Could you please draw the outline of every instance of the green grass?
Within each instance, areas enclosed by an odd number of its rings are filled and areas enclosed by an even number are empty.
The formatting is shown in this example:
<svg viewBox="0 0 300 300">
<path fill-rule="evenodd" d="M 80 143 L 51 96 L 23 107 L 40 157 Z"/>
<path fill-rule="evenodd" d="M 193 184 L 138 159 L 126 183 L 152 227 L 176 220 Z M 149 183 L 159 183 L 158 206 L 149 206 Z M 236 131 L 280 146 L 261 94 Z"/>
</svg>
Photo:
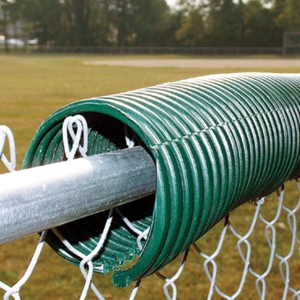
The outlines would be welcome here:
<svg viewBox="0 0 300 300">
<path fill-rule="evenodd" d="M 105 95 L 153 85 L 164 82 L 177 80 L 204 74 L 209 72 L 206 70 L 192 70 L 169 68 L 162 69 L 158 68 L 151 69 L 147 68 L 92 66 L 84 65 L 82 61 L 92 57 L 76 56 L 32 56 L 22 55 L 18 56 L 14 55 L 0 55 L 0 101 L 1 105 L 0 118 L 2 124 L 6 124 L 14 131 L 18 145 L 19 155 L 19 159 L 23 156 L 28 146 L 30 139 L 41 122 L 60 107 L 74 101 L 100 95 Z"/>
<path fill-rule="evenodd" d="M 69 55 L 9 55 L 1 54 L 0 59 L 0 123 L 9 126 L 15 135 L 19 168 L 30 141 L 41 122 L 57 109 L 74 101 L 91 97 L 121 92 L 166 82 L 208 74 L 247 71 L 288 72 L 300 72 L 296 69 L 255 69 L 251 70 L 217 69 L 148 68 L 93 66 L 83 64 L 84 60 L 90 59 L 94 60 L 112 58 L 105 56 Z M 21 290 L 21 296 L 25 299 L 78 299 L 84 282 L 78 269 L 60 258 L 46 245 L 39 262 L 30 280 Z M 31 236 L 8 244 L 2 245 L 0 253 L 0 279 L 10 285 L 15 283 L 25 271 L 38 240 L 38 236 Z M 178 281 L 179 294 L 178 299 L 205 299 L 210 285 L 201 266 L 203 259 L 192 250 L 185 271 Z M 221 253 L 224 259 L 220 265 L 220 275 L 218 281 L 226 292 L 234 292 L 234 288 L 239 282 L 242 264 L 237 260 L 238 255 L 235 245 L 236 239 L 230 234 Z M 164 299 L 162 288 L 163 282 L 154 275 L 144 280 L 138 293 L 137 299 Z M 133 286 L 123 289 L 115 289 L 110 282 L 110 276 L 95 275 L 94 280 L 107 299 L 127 299 Z M 255 268 L 262 270 L 266 263 L 268 248 L 259 246 L 267 242 L 262 241 L 264 230 L 262 224 L 259 224 L 253 239 L 256 245 L 253 250 Z M 245 232 L 249 225 L 250 219 L 239 216 L 252 215 L 254 204 L 246 204 L 231 214 L 233 221 L 241 231 Z M 198 245 L 205 251 L 212 252 L 218 240 L 222 224 L 219 224 L 199 241 Z M 281 297 L 281 279 L 277 276 L 271 276 L 268 282 L 268 294 L 267 299 L 276 299 Z M 286 253 L 285 245 L 289 240 L 287 225 L 284 219 L 280 221 L 283 225 L 278 229 L 279 235 L 278 240 L 280 251 Z M 240 299 L 258 299 L 253 283 L 253 279 L 249 277 L 246 284 L 247 292 Z M 179 258 L 164 270 L 164 274 L 174 274 L 181 258 Z M 293 274 L 300 274 L 299 259 L 292 263 Z M 271 214 L 276 207 L 276 200 L 267 205 L 266 214 Z M 294 191 L 289 193 L 293 197 L 297 200 L 298 192 Z M 96 299 L 91 292 L 88 299 Z M 293 280 L 300 281 L 299 275 Z M 113 56 L 114 60 L 119 57 Z"/>
</svg>

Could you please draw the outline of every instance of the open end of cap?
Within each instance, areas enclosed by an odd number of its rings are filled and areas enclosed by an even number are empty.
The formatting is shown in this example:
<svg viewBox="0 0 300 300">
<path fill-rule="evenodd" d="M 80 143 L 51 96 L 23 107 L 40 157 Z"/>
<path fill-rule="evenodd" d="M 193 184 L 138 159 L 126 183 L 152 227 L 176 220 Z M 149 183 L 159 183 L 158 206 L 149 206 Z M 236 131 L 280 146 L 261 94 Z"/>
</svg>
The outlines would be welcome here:
<svg viewBox="0 0 300 300">
<path fill-rule="evenodd" d="M 113 270 L 118 270 L 128 263 L 129 264 L 142 252 L 141 246 L 145 244 L 145 239 L 142 239 L 138 247 L 137 240 L 138 234 L 127 225 L 122 218 L 126 217 L 136 231 L 142 232 L 148 229 L 152 222 L 152 217 L 155 198 L 155 194 L 144 198 L 118 207 L 119 213 L 114 209 L 112 223 L 104 245 L 100 251 L 93 259 L 94 271 L 100 273 L 107 273 Z M 126 125 L 112 117 L 102 114 L 90 112 L 80 114 L 86 119 L 89 128 L 88 141 L 88 156 L 104 153 L 139 145 L 144 146 L 140 138 Z M 95 249 L 102 234 L 108 215 L 108 211 L 105 211 L 61 226 L 57 228 L 66 240 L 77 250 L 86 256 Z M 47 124 L 47 120 L 41 127 L 40 130 L 45 132 L 40 140 L 28 151 L 34 154 L 31 159 L 31 166 L 43 165 L 66 160 L 63 146 L 62 131 L 62 125 L 64 118 Z M 47 242 L 59 255 L 76 265 L 80 264 L 81 258 L 76 255 L 67 249 L 56 235 L 50 230 L 47 236 Z"/>
</svg>

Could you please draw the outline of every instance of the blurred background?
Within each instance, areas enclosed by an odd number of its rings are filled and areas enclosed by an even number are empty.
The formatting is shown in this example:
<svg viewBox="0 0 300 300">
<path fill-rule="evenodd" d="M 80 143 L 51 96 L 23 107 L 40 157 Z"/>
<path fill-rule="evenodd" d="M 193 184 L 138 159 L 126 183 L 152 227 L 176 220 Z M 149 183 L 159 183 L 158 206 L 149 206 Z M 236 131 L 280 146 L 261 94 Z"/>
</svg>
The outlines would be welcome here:
<svg viewBox="0 0 300 300">
<path fill-rule="evenodd" d="M 169 52 L 180 51 L 173 48 L 181 47 L 180 53 L 223 53 L 228 48 L 236 48 L 226 52 L 233 53 L 241 53 L 237 48 L 249 48 L 243 52 L 274 53 L 280 53 L 287 44 L 295 45 L 288 50 L 292 53 L 299 51 L 300 35 L 294 35 L 300 31 L 300 0 L 168 0 L 18 0 L 0 0 L 0 43 L 7 52 L 11 48 L 35 48 L 61 51 L 120 52 L 125 51 L 119 47 L 136 47 L 127 51 L 144 52 L 151 52 L 152 49 L 142 49 L 137 47 L 157 47 L 161 48 L 152 51 Z M 222 48 L 224 49 L 206 49 L 207 47 Z M 79 47 L 90 47 L 84 49 Z M 200 49 L 191 49 L 195 47 Z"/>
</svg>

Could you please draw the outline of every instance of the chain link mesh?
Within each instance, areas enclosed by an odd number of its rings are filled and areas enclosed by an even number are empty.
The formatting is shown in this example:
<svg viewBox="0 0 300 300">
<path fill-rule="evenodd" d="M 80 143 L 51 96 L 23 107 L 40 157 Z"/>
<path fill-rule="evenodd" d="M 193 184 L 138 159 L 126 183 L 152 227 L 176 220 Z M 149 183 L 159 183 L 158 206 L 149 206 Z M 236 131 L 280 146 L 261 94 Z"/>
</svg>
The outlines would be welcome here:
<svg viewBox="0 0 300 300">
<path fill-rule="evenodd" d="M 295 272 L 294 267 L 290 265 L 291 260 L 300 256 L 300 241 L 298 229 L 299 223 L 300 197 L 299 196 L 300 184 L 297 180 L 296 184 L 288 184 L 288 192 L 284 186 L 275 193 L 267 197 L 254 201 L 250 204 L 245 204 L 226 217 L 223 228 L 219 231 L 218 243 L 214 247 L 207 242 L 206 237 L 210 232 L 194 244 L 191 249 L 187 249 L 183 256 L 182 260 L 178 269 L 172 277 L 163 276 L 163 271 L 155 274 L 165 282 L 162 286 L 166 299 L 177 299 L 177 287 L 175 282 L 181 275 L 191 250 L 196 250 L 203 264 L 204 271 L 209 281 L 209 288 L 207 294 L 207 299 L 212 299 L 216 294 L 225 299 L 235 299 L 247 291 L 249 281 L 254 282 L 257 294 L 260 299 L 266 299 L 268 291 L 268 278 L 275 270 L 281 278 L 283 290 L 281 295 L 282 299 L 300 299 L 299 281 L 293 279 Z M 77 156 L 86 157 L 88 128 L 85 119 L 80 116 L 66 118 L 63 127 L 63 140 L 66 156 L 69 161 Z M 81 253 L 70 245 L 57 228 L 51 229 L 68 249 L 82 259 L 79 268 L 85 279 L 85 283 L 79 300 L 85 300 L 90 287 L 98 299 L 105 299 L 93 283 L 93 258 L 103 246 L 112 220 L 112 209 L 108 216 L 106 225 L 96 248 L 87 256 Z M 21 299 L 19 292 L 34 270 L 43 247 L 47 232 L 41 233 L 40 239 L 31 261 L 23 277 L 12 287 L 0 281 L 0 288 L 6 291 L 3 299 Z M 7 126 L 0 126 L 0 158 L 9 171 L 14 172 L 16 165 L 15 143 L 11 132 Z M 147 239 L 148 230 L 141 232 L 117 209 L 115 209 L 129 228 L 137 233 L 137 242 L 142 248 L 141 239 Z M 231 274 L 226 274 L 222 269 L 228 255 L 233 256 L 239 270 L 230 269 Z M 233 275 L 238 272 L 238 278 L 235 286 L 228 287 L 225 282 L 224 277 Z M 141 281 L 137 281 L 128 299 L 132 300 L 136 298 Z M 297 199 L 293 201 L 284 201 L 285 194 L 295 194 L 295 186 L 297 190 Z M 128 147 L 134 147 L 133 138 L 129 136 L 125 127 L 125 139 Z M 245 226 L 241 227 L 235 226 L 236 220 L 244 217 Z M 5 143 L 8 139 L 8 145 L 9 159 L 5 153 Z M 254 207 L 254 212 L 249 213 L 248 206 Z M 282 244 L 288 245 L 283 252 Z M 240 214 L 240 211 L 245 208 L 245 214 Z M 257 238 L 259 242 L 253 242 Z"/>
<path fill-rule="evenodd" d="M 300 291 L 298 282 L 292 281 L 292 277 L 296 275 L 291 269 L 289 262 L 293 256 L 297 258 L 299 255 L 299 237 L 297 231 L 297 215 L 299 215 L 300 200 L 299 195 L 300 186 L 298 180 L 294 186 L 295 193 L 297 189 L 298 199 L 292 203 L 284 203 L 285 191 L 284 186 L 271 196 L 263 198 L 255 202 L 255 210 L 251 222 L 246 222 L 248 226 L 246 232 L 244 228 L 234 226 L 234 221 L 231 223 L 231 216 L 226 216 L 224 227 L 222 228 L 218 244 L 214 251 L 209 254 L 201 249 L 201 239 L 197 243 L 193 245 L 197 252 L 204 260 L 203 264 L 205 272 L 210 282 L 210 287 L 207 299 L 212 299 L 214 294 L 218 294 L 224 299 L 235 299 L 245 291 L 246 282 L 251 276 L 254 278 L 255 286 L 259 299 L 266 299 L 267 295 L 267 280 L 269 275 L 273 272 L 277 272 L 277 276 L 281 276 L 283 287 L 281 298 L 284 299 L 290 298 L 295 299 L 300 299 Z M 226 285 L 222 284 L 218 272 L 222 267 L 219 258 L 223 258 L 223 264 L 226 264 L 226 255 L 227 247 L 226 242 L 236 237 L 236 242 L 230 244 L 231 248 L 231 255 L 234 255 L 235 249 L 238 251 L 238 256 L 235 261 L 240 260 L 239 268 L 241 269 L 239 282 L 237 282 L 235 289 L 232 293 L 227 292 L 228 288 Z M 249 218 L 249 215 L 237 215 L 242 208 L 239 208 L 231 214 L 236 218 Z M 255 260 L 262 260 L 256 256 L 261 254 L 263 257 L 263 263 L 258 265 Z M 285 246 L 285 255 L 282 254 L 283 248 L 283 243 Z M 290 191 L 294 188 L 289 184 Z M 253 243 L 255 238 L 260 241 Z M 254 247 L 260 247 L 255 250 Z M 221 276 L 225 276 L 223 272 Z"/>
<path fill-rule="evenodd" d="M 9 172 L 14 172 L 16 167 L 16 149 L 15 144 L 14 137 L 10 129 L 6 126 L 1 125 L 0 128 L 0 154 L 1 160 Z M 38 244 L 31 260 L 29 264 L 27 269 L 24 274 L 18 282 L 12 286 L 8 286 L 8 285 L 0 281 L 0 287 L 6 291 L 3 298 L 4 300 L 8 300 L 11 296 L 15 299 L 21 299 L 19 294 L 20 288 L 24 285 L 31 275 L 36 265 L 44 244 L 45 239 L 47 232 L 42 233 Z M 5 154 L 5 143 L 8 139 L 8 145 L 9 159 Z"/>
</svg>

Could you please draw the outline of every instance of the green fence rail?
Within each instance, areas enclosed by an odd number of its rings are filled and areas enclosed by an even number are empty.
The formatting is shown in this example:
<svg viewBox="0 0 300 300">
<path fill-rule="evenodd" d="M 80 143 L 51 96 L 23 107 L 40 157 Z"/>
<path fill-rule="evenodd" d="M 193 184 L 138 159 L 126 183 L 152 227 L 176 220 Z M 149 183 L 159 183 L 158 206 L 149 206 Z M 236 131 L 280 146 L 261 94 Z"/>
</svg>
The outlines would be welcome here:
<svg viewBox="0 0 300 300">
<path fill-rule="evenodd" d="M 173 260 L 235 208 L 244 203 L 269 194 L 277 189 L 287 180 L 300 177 L 300 74 L 242 73 L 240 74 L 216 75 L 200 77 L 114 95 L 77 101 L 58 110 L 43 123 L 37 132 L 24 159 L 23 168 L 28 168 L 60 161 L 65 159 L 62 138 L 62 124 L 65 118 L 71 115 L 81 114 L 87 121 L 89 127 L 88 146 L 88 155 L 98 154 L 128 147 L 126 139 L 137 145 L 144 147 L 152 156 L 155 161 L 157 176 L 156 194 L 145 199 L 121 206 L 119 210 L 142 232 L 150 228 L 147 238 L 143 240 L 143 248 L 139 248 L 136 242 L 136 235 L 127 229 L 118 215 L 114 217 L 111 230 L 104 247 L 93 260 L 95 272 L 104 273 L 114 271 L 113 281 L 116 286 L 125 286 L 134 281 L 154 273 Z M 107 212 L 103 212 L 62 226 L 58 229 L 73 247 L 87 255 L 93 250 L 107 218 Z M 80 264 L 80 259 L 70 252 L 53 233 L 49 231 L 47 240 L 51 247 L 65 258 L 75 264 Z M 126 265 L 135 258 L 134 262 Z"/>
</svg>

